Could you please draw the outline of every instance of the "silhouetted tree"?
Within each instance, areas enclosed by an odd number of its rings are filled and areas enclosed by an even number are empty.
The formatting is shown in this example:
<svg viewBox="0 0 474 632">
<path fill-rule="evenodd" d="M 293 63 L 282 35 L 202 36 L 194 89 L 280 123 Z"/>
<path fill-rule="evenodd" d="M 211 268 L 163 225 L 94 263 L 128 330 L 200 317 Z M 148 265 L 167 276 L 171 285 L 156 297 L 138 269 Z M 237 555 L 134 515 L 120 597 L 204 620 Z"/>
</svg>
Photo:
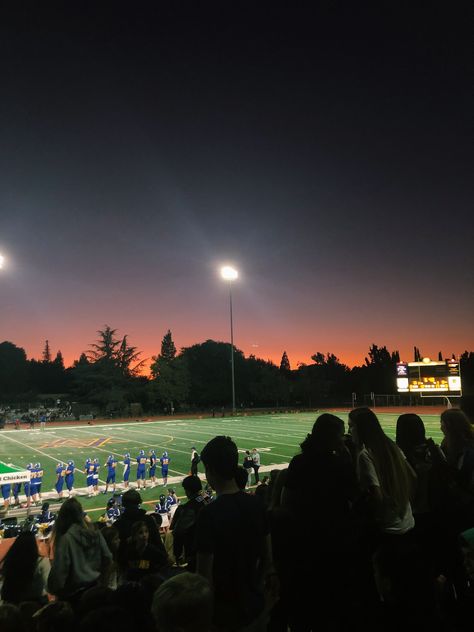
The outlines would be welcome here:
<svg viewBox="0 0 474 632">
<path fill-rule="evenodd" d="M 153 362 L 150 367 L 152 378 L 149 388 L 150 398 L 155 402 L 159 399 L 165 406 L 174 407 L 185 402 L 188 396 L 190 388 L 190 380 L 186 360 L 182 356 L 176 357 L 176 348 L 172 339 L 172 335 L 169 329 L 163 338 L 161 346 L 161 353 L 157 356 L 153 356 Z"/>
<path fill-rule="evenodd" d="M 294 395 L 297 401 L 310 406 L 323 405 L 329 405 L 347 397 L 349 383 L 348 378 L 350 374 L 348 367 L 340 362 L 336 355 L 328 352 L 326 355 L 320 352 L 317 352 L 310 357 L 314 363 L 310 365 L 300 364 L 297 373 L 296 380 L 294 386 Z"/>
<path fill-rule="evenodd" d="M 231 369 L 229 347 L 228 343 L 219 342 L 209 340 L 182 349 L 181 354 L 186 360 L 190 378 L 190 385 L 189 402 L 196 407 L 220 406 L 229 404 L 231 400 Z M 242 351 L 234 349 L 235 382 L 236 386 L 236 397 L 238 402 L 242 402 L 242 391 L 243 381 L 241 377 L 245 361 Z"/>
<path fill-rule="evenodd" d="M 64 362 L 62 354 L 60 350 L 58 350 L 58 351 L 53 362 L 56 365 L 64 370 Z"/>
<path fill-rule="evenodd" d="M 288 356 L 286 351 L 284 351 L 282 355 L 281 361 L 280 364 L 280 371 L 284 371 L 288 372 L 292 369 L 291 368 Z"/>
<path fill-rule="evenodd" d="M 125 407 L 138 383 L 141 383 L 139 373 L 144 361 L 137 361 L 140 354 L 135 347 L 129 345 L 127 335 L 121 339 L 116 336 L 117 330 L 106 325 L 104 329 L 97 332 L 99 336 L 98 340 L 90 345 L 91 349 L 88 354 L 82 354 L 78 362 L 75 362 L 71 372 L 73 383 L 73 391 L 77 398 L 90 401 L 106 411 L 124 411 Z"/>
<path fill-rule="evenodd" d="M 97 342 L 91 345 L 91 350 L 89 353 L 88 358 L 91 362 L 108 361 L 115 363 L 117 356 L 117 351 L 120 345 L 120 340 L 116 336 L 116 330 L 105 324 L 105 329 L 97 332 L 99 337 Z"/>
<path fill-rule="evenodd" d="M 177 357 L 171 361 L 167 361 L 159 355 L 151 366 L 153 379 L 149 386 L 153 401 L 157 399 L 167 406 L 175 407 L 184 403 L 188 398 L 190 387 L 190 379 L 185 358 L 181 357 Z"/>
<path fill-rule="evenodd" d="M 319 351 L 311 356 L 311 358 L 315 364 L 319 365 L 323 365 L 325 362 L 325 355 Z"/>
<path fill-rule="evenodd" d="M 42 361 L 45 363 L 50 363 L 51 361 L 51 354 L 50 350 L 49 341 L 47 340 L 46 339 L 44 348 L 42 354 Z"/>
<path fill-rule="evenodd" d="M 117 365 L 123 375 L 126 377 L 138 376 L 144 364 L 145 360 L 139 360 L 141 353 L 137 351 L 137 347 L 128 345 L 127 335 L 124 335 L 116 355 L 116 359 Z"/>
<path fill-rule="evenodd" d="M 400 358 L 399 351 L 389 352 L 386 346 L 380 347 L 374 343 L 370 348 L 368 355 L 365 359 L 365 364 L 361 367 L 354 367 L 351 372 L 351 382 L 353 392 L 362 393 L 366 393 L 373 392 L 383 394 L 391 394 L 396 392 L 396 365 Z"/>
<path fill-rule="evenodd" d="M 15 398 L 24 393 L 28 390 L 28 364 L 26 354 L 23 349 L 8 341 L 0 342 L 0 398 L 5 401 Z"/>
<path fill-rule="evenodd" d="M 171 362 L 175 359 L 176 355 L 176 348 L 172 338 L 171 330 L 168 330 L 164 336 L 162 340 L 160 356 L 163 361 L 167 362 Z"/>
<path fill-rule="evenodd" d="M 467 396 L 474 395 L 474 352 L 465 350 L 460 357 L 460 365 L 461 377 L 463 389 L 463 394 Z"/>
</svg>

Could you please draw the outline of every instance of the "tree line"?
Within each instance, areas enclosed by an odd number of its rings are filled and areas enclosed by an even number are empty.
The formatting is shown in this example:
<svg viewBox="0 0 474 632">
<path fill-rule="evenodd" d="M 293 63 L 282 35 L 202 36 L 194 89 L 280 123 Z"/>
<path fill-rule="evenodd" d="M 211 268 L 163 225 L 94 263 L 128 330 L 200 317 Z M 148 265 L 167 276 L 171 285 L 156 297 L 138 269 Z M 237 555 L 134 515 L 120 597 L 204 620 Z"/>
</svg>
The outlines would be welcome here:
<svg viewBox="0 0 474 632">
<path fill-rule="evenodd" d="M 163 337 L 159 354 L 153 356 L 149 375 L 144 375 L 145 361 L 136 347 L 130 344 L 127 335 L 119 336 L 117 330 L 107 326 L 97 332 L 97 340 L 67 369 L 60 351 L 53 357 L 48 339 L 45 344 L 41 359 L 28 359 L 25 350 L 8 341 L 0 342 L 0 402 L 9 404 L 59 398 L 102 413 L 123 414 L 134 404 L 146 412 L 222 409 L 229 406 L 231 378 L 230 344 L 211 340 L 177 350 L 170 329 Z M 292 370 L 287 353 L 283 352 L 280 365 L 250 355 L 246 357 L 241 350 L 234 348 L 234 358 L 237 404 L 244 408 L 273 407 L 321 407 L 350 402 L 352 394 L 382 393 L 396 395 L 396 365 L 400 360 L 399 351 L 389 351 L 386 346 L 372 344 L 362 365 L 349 368 L 333 354 L 317 352 L 311 356 L 312 363 L 299 365 Z M 474 394 L 474 351 L 465 351 L 460 359 L 465 394 Z M 419 348 L 414 346 L 414 360 L 422 359 Z M 437 359 L 443 359 L 440 352 Z"/>
</svg>

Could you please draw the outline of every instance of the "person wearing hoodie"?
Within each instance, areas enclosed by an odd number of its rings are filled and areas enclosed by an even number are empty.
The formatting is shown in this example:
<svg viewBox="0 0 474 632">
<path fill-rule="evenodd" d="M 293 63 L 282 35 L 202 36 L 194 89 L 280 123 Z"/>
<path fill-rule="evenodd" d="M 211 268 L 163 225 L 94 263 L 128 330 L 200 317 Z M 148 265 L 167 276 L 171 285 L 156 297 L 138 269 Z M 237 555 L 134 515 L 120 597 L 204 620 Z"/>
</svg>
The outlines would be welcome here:
<svg viewBox="0 0 474 632">
<path fill-rule="evenodd" d="M 91 528 L 85 520 L 82 506 L 76 498 L 70 498 L 65 501 L 58 514 L 53 530 L 54 556 L 48 580 L 48 592 L 63 600 L 74 602 L 79 598 L 83 591 L 95 585 L 99 584 L 106 575 L 107 570 L 112 560 L 112 556 L 101 533 Z"/>
</svg>

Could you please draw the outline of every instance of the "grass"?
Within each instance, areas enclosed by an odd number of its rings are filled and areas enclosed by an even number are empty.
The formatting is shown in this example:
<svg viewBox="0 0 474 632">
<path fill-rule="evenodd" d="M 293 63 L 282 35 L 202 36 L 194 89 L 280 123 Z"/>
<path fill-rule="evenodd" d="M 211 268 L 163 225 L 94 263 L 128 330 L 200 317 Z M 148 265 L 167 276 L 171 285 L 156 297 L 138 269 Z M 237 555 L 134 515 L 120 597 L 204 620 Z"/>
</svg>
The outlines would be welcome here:
<svg viewBox="0 0 474 632">
<path fill-rule="evenodd" d="M 104 465 L 108 455 L 112 454 L 120 461 L 117 470 L 117 483 L 121 483 L 123 468 L 120 463 L 125 452 L 130 452 L 132 459 L 131 486 L 134 487 L 136 468 L 133 464 L 140 449 L 148 451 L 155 448 L 158 458 L 165 449 L 171 457 L 169 473 L 170 481 L 168 485 L 176 489 L 178 496 L 183 496 L 180 480 L 189 473 L 191 449 L 194 445 L 200 452 L 209 439 L 220 434 L 231 435 L 241 452 L 256 447 L 260 452 L 263 471 L 288 463 L 299 450 L 300 444 L 311 428 L 318 413 L 277 414 L 235 418 L 173 419 L 155 421 L 107 424 L 98 422 L 92 426 L 69 426 L 30 430 L 5 430 L 1 432 L 0 461 L 24 468 L 29 462 L 41 462 L 44 472 L 42 490 L 43 494 L 52 490 L 56 479 L 55 471 L 58 461 L 74 460 L 77 467 L 83 468 L 86 458 L 98 458 L 102 466 L 100 471 L 101 487 L 105 485 L 106 471 Z M 98 517 L 105 506 L 108 496 L 100 495 L 92 498 L 80 497 L 86 511 L 93 512 L 91 517 Z M 442 437 L 439 425 L 439 415 L 421 415 L 426 426 L 427 434 L 439 443 Z M 390 437 L 394 438 L 398 414 L 377 413 L 383 427 Z M 161 493 L 167 493 L 161 485 L 153 489 L 149 487 L 141 492 L 144 502 L 153 506 Z M 85 488 L 85 475 L 76 470 L 75 488 Z M 345 421 L 347 429 L 347 412 L 337 412 L 338 416 Z M 156 475 L 162 474 L 158 466 Z M 200 473 L 204 469 L 200 463 Z"/>
</svg>

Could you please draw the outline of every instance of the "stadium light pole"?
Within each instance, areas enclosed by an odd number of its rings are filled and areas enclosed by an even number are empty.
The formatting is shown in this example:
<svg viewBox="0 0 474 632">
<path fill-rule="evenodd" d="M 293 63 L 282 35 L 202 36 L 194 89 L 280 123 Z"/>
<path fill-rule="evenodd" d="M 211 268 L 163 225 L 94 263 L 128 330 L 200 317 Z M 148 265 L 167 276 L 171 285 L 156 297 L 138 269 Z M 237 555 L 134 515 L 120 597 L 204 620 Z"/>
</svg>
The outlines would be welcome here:
<svg viewBox="0 0 474 632">
<path fill-rule="evenodd" d="M 235 417 L 236 411 L 235 388 L 234 358 L 233 328 L 232 292 L 232 282 L 238 278 L 238 271 L 231 266 L 223 266 L 221 269 L 221 277 L 228 282 L 229 286 L 230 316 L 230 327 L 231 349 L 231 365 L 232 387 L 232 413 Z"/>
</svg>

